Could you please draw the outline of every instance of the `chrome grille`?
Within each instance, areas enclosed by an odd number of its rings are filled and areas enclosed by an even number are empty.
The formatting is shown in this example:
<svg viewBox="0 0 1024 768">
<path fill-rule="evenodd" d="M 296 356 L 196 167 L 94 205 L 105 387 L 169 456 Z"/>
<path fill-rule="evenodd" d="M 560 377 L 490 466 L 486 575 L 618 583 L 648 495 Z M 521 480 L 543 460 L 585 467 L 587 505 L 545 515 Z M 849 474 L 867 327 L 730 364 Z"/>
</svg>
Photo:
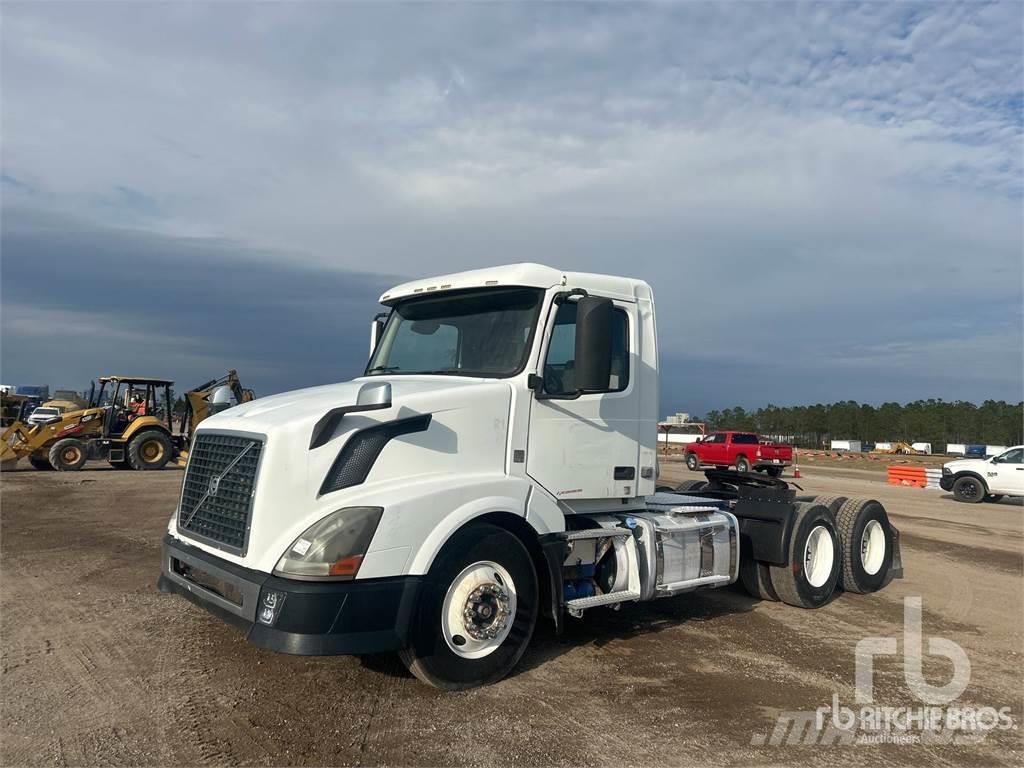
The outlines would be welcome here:
<svg viewBox="0 0 1024 768">
<path fill-rule="evenodd" d="M 192 446 L 178 512 L 178 530 L 191 538 L 206 541 L 221 549 L 244 556 L 247 545 L 253 495 L 263 444 L 262 440 L 236 435 L 199 433 Z"/>
</svg>

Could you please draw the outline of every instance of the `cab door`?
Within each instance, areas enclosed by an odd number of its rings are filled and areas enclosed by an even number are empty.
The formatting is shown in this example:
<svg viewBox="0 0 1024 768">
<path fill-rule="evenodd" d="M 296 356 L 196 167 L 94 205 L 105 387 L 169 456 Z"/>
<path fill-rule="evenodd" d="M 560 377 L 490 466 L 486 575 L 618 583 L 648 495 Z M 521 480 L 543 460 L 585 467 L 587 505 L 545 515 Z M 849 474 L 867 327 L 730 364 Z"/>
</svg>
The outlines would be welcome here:
<svg viewBox="0 0 1024 768">
<path fill-rule="evenodd" d="M 570 299 L 552 307 L 547 324 L 542 367 L 543 389 L 532 397 L 526 467 L 527 473 L 553 495 L 562 500 L 635 497 L 639 476 L 640 410 L 635 371 L 631 370 L 638 339 L 636 304 L 613 301 L 611 344 L 611 370 L 607 390 L 576 395 L 575 374 L 576 302 Z"/>
<path fill-rule="evenodd" d="M 1024 448 L 1015 448 L 1005 452 L 998 457 L 994 467 L 996 474 L 996 478 L 990 478 L 989 484 L 990 490 L 994 493 L 1017 495 L 1024 495 Z"/>
</svg>

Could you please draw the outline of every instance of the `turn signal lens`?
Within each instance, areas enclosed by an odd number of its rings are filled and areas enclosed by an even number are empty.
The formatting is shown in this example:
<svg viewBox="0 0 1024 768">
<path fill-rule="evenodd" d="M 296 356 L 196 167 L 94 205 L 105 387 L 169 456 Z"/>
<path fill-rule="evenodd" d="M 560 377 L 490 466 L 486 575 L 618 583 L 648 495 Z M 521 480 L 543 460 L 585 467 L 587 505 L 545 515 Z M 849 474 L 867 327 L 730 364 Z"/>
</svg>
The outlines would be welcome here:
<svg viewBox="0 0 1024 768">
<path fill-rule="evenodd" d="M 364 555 L 355 555 L 338 560 L 329 567 L 329 574 L 332 576 L 347 576 L 354 577 L 357 573 L 363 559 Z"/>
</svg>

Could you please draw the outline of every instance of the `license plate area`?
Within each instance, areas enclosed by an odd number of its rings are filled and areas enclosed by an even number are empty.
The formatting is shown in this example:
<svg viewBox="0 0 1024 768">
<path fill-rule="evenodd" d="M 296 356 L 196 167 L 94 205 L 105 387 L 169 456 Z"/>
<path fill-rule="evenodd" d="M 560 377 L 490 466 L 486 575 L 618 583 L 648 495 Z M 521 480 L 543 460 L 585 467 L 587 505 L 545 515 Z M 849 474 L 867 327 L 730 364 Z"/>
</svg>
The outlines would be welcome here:
<svg viewBox="0 0 1024 768">
<path fill-rule="evenodd" d="M 239 607 L 244 605 L 244 596 L 242 590 L 234 583 L 207 571 L 202 568 L 172 557 L 171 562 L 171 568 L 176 574 L 185 580 Z"/>
</svg>

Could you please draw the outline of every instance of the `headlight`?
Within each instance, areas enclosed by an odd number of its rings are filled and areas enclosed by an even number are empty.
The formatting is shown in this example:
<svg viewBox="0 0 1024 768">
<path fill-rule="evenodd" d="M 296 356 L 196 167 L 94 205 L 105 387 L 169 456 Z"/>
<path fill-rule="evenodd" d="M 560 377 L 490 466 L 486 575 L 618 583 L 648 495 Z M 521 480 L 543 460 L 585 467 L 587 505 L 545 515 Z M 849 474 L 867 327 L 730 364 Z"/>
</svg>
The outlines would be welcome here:
<svg viewBox="0 0 1024 768">
<path fill-rule="evenodd" d="M 334 512 L 308 528 L 291 546 L 278 562 L 273 572 L 277 576 L 321 580 L 354 580 L 384 510 L 378 507 L 349 507 Z"/>
</svg>

